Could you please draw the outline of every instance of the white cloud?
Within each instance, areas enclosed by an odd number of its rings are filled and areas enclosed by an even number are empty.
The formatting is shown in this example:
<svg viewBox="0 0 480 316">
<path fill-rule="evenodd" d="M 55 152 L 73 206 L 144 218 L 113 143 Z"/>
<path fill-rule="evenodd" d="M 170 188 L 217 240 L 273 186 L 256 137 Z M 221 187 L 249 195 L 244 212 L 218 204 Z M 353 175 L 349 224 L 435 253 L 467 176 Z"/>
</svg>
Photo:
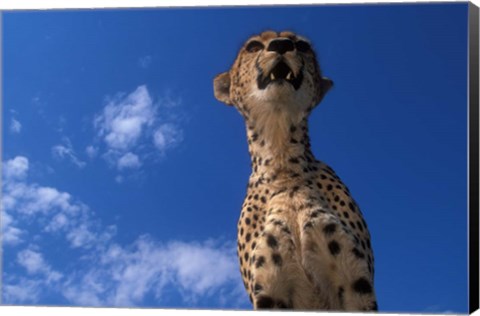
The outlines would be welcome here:
<svg viewBox="0 0 480 316">
<path fill-rule="evenodd" d="M 100 113 L 96 115 L 93 121 L 97 139 L 85 149 L 89 157 L 93 158 L 99 153 L 110 165 L 123 173 L 132 170 L 139 169 L 150 161 L 156 161 L 155 157 L 164 156 L 166 151 L 173 148 L 183 140 L 183 132 L 178 123 L 181 117 L 178 106 L 182 101 L 170 97 L 158 98 L 156 103 L 145 85 L 141 85 L 129 94 L 120 94 L 110 99 Z M 117 183 L 123 181 L 123 177 L 116 179 Z"/>
<path fill-rule="evenodd" d="M 26 176 L 29 166 L 28 159 L 22 156 L 18 156 L 13 159 L 7 161 L 3 163 L 3 175 L 6 179 L 17 178 L 23 178 Z"/>
<path fill-rule="evenodd" d="M 8 302 L 8 304 L 16 304 L 28 302 L 29 303 L 37 303 L 42 290 L 42 282 L 37 280 L 33 280 L 26 278 L 21 278 L 20 281 L 15 284 L 8 283 L 8 279 L 7 282 L 3 282 L 2 289 L 3 287 L 3 302 Z"/>
<path fill-rule="evenodd" d="M 141 135 L 144 128 L 153 122 L 155 114 L 155 109 L 153 105 L 152 100 L 146 86 L 139 86 L 136 90 L 124 98 L 117 99 L 110 102 L 106 105 L 101 114 L 96 117 L 94 122 L 99 134 L 103 139 L 109 148 L 117 150 L 127 150 L 136 144 Z"/>
<path fill-rule="evenodd" d="M 100 224 L 89 207 L 73 198 L 71 194 L 49 187 L 27 182 L 28 158 L 16 157 L 4 163 L 4 166 L 24 166 L 12 173 L 23 177 L 11 177 L 2 183 L 4 193 L 2 227 L 4 236 L 9 236 L 10 243 L 4 243 L 16 256 L 17 265 L 29 273 L 27 277 L 7 270 L 3 288 L 5 303 L 35 303 L 40 301 L 44 292 L 57 293 L 74 305 L 91 306 L 137 306 L 154 297 L 159 305 L 168 304 L 168 293 L 176 292 L 187 305 L 194 306 L 197 302 L 206 299 L 215 301 L 219 304 L 246 306 L 247 298 L 240 278 L 234 242 L 210 241 L 201 242 L 157 241 L 148 236 L 140 236 L 131 244 L 123 245 L 114 241 L 117 229 L 115 225 L 105 226 Z M 69 264 L 55 267 L 55 261 L 49 259 L 46 252 L 42 252 L 42 242 L 49 247 L 60 247 L 63 243 L 69 253 Z M 22 249 L 17 246 L 29 240 L 35 240 L 35 244 Z"/>
<path fill-rule="evenodd" d="M 19 244 L 23 241 L 21 236 L 25 234 L 25 232 L 18 228 L 13 226 L 14 222 L 11 216 L 2 209 L 1 216 L 1 229 L 2 233 L 1 240 L 4 245 L 11 245 L 11 246 Z"/>
<path fill-rule="evenodd" d="M 64 145 L 59 144 L 52 147 L 52 155 L 56 158 L 61 160 L 64 159 L 68 159 L 79 168 L 82 168 L 86 166 L 86 163 L 80 160 L 77 156 L 74 150 L 70 140 L 68 138 L 64 137 L 63 139 Z"/>
<path fill-rule="evenodd" d="M 90 145 L 88 146 L 87 146 L 85 150 L 87 154 L 90 158 L 95 158 L 97 156 L 98 152 L 98 148 L 94 146 Z"/>
<path fill-rule="evenodd" d="M 177 128 L 172 124 L 163 124 L 154 132 L 153 139 L 156 148 L 161 152 L 165 152 L 165 150 L 174 146 L 181 142 L 183 140 L 183 136 L 181 130 Z"/>
<path fill-rule="evenodd" d="M 34 251 L 30 249 L 25 249 L 17 254 L 17 262 L 26 269 L 29 274 L 33 274 L 41 272 L 48 271 L 49 269 L 48 265 L 45 262 L 41 253 Z"/>
<path fill-rule="evenodd" d="M 22 128 L 22 124 L 17 120 L 13 118 L 11 120 L 10 127 L 10 131 L 13 133 L 20 133 Z"/>
<path fill-rule="evenodd" d="M 138 64 L 140 67 L 145 69 L 149 67 L 152 61 L 152 57 L 148 55 L 146 56 L 144 56 L 140 58 L 139 57 Z"/>
<path fill-rule="evenodd" d="M 91 218 L 91 212 L 86 205 L 73 199 L 69 193 L 60 191 L 55 188 L 43 186 L 25 181 L 28 169 L 28 161 L 26 157 L 19 156 L 4 163 L 4 180 L 2 184 L 2 228 L 5 245 L 13 246 L 22 241 L 21 236 L 27 235 L 28 230 L 19 227 L 21 220 L 29 222 L 33 220 L 43 221 L 42 230 L 49 232 L 63 231 L 66 235 L 67 239 L 72 247 L 88 247 L 99 242 L 104 236 L 93 232 L 95 222 Z M 12 219 L 15 218 L 16 224 Z"/>
<path fill-rule="evenodd" d="M 64 294 L 72 300 L 74 304 L 91 305 L 124 306 L 134 306 L 141 303 L 146 296 L 153 294 L 161 301 L 163 291 L 169 286 L 176 288 L 186 302 L 192 304 L 202 298 L 212 297 L 224 290 L 231 293 L 230 299 L 237 300 L 243 291 L 237 266 L 234 243 L 221 244 L 212 242 L 197 243 L 171 242 L 164 244 L 156 242 L 145 236 L 139 238 L 132 246 L 124 247 L 117 244 L 111 244 L 108 250 L 100 255 L 99 264 L 90 268 L 77 282 L 72 282 Z"/>
<path fill-rule="evenodd" d="M 51 267 L 45 260 L 43 255 L 39 252 L 35 250 L 29 248 L 18 252 L 17 256 L 17 260 L 18 264 L 26 269 L 28 274 L 33 275 L 37 275 L 41 274 L 41 278 L 36 279 L 47 285 L 48 284 L 59 281 L 63 276 L 60 272 L 54 271 Z"/>
<path fill-rule="evenodd" d="M 126 154 L 119 158 L 117 162 L 117 166 L 119 170 L 130 168 L 135 169 L 135 168 L 139 168 L 141 165 L 141 163 L 138 156 L 130 152 L 126 153 Z"/>
</svg>

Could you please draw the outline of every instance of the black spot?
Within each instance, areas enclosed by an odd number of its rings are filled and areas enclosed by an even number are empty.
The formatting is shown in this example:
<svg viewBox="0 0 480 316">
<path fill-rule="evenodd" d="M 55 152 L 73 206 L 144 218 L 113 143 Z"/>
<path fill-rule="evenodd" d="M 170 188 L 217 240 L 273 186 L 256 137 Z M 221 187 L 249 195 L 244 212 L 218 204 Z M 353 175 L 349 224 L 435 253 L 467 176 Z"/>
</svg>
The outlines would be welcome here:
<svg viewBox="0 0 480 316">
<path fill-rule="evenodd" d="M 330 183 L 327 187 L 327 190 L 331 191 L 333 188 L 333 187 Z"/>
<path fill-rule="evenodd" d="M 272 298 L 267 296 L 259 296 L 256 302 L 257 308 L 262 309 L 273 308 L 274 306 L 274 302 Z"/>
<path fill-rule="evenodd" d="M 264 256 L 259 256 L 256 262 L 255 267 L 258 268 L 262 267 L 265 262 L 265 260 Z"/>
<path fill-rule="evenodd" d="M 268 234 L 267 238 L 267 242 L 268 246 L 272 248 L 273 249 L 277 248 L 278 244 L 276 239 L 273 235 L 269 234 Z"/>
<path fill-rule="evenodd" d="M 293 133 L 296 131 L 296 127 L 293 125 L 291 125 L 290 128 L 290 132 Z"/>
<path fill-rule="evenodd" d="M 322 180 L 325 180 L 327 177 L 323 174 L 320 175 L 320 176 Z"/>
<path fill-rule="evenodd" d="M 282 264 L 282 259 L 280 255 L 281 254 L 275 253 L 273 253 L 271 257 L 272 259 L 272 260 L 276 266 L 281 266 Z"/>
<path fill-rule="evenodd" d="M 257 194 L 255 194 L 254 197 L 255 200 L 258 200 L 259 199 L 259 195 Z"/>
<path fill-rule="evenodd" d="M 343 212 L 344 217 L 348 219 L 349 217 L 349 213 L 347 212 Z"/>
<path fill-rule="evenodd" d="M 340 304 L 343 308 L 344 298 L 344 289 L 341 285 L 338 290 L 338 298 L 340 302 Z"/>
<path fill-rule="evenodd" d="M 363 230 L 364 230 L 362 225 L 360 221 L 357 221 L 357 225 L 361 232 L 363 232 Z"/>
<path fill-rule="evenodd" d="M 295 193 L 299 190 L 300 187 L 298 186 L 294 186 L 292 189 L 292 190 L 289 195 L 291 197 L 293 197 Z"/>
<path fill-rule="evenodd" d="M 291 163 L 293 163 L 298 164 L 299 162 L 298 158 L 292 157 L 294 158 L 290 158 L 289 161 Z"/>
<path fill-rule="evenodd" d="M 362 277 L 353 283 L 352 287 L 354 291 L 360 294 L 368 294 L 372 293 L 372 287 L 369 281 Z"/>
<path fill-rule="evenodd" d="M 249 242 L 251 239 L 251 234 L 249 233 L 247 233 L 245 237 L 246 238 L 246 242 Z"/>
<path fill-rule="evenodd" d="M 265 196 L 262 196 L 261 198 L 261 202 L 264 203 L 266 203 L 266 199 Z"/>
<path fill-rule="evenodd" d="M 362 259 L 365 258 L 365 255 L 360 251 L 356 248 L 353 248 L 352 251 L 354 255 L 358 258 Z"/>
<path fill-rule="evenodd" d="M 255 249 L 256 245 L 256 243 L 257 242 L 253 241 L 251 247 L 252 250 Z"/>
<path fill-rule="evenodd" d="M 335 232 L 336 228 L 336 224 L 332 223 L 331 223 L 327 225 L 323 228 L 323 230 L 325 234 L 325 235 L 329 236 L 333 234 Z"/>
<path fill-rule="evenodd" d="M 240 236 L 243 236 L 244 232 L 243 226 L 241 229 L 240 227 Z"/>
<path fill-rule="evenodd" d="M 341 249 L 339 243 L 337 241 L 333 240 L 334 241 L 329 242 L 328 246 L 330 253 L 334 256 L 335 256 L 339 254 Z"/>
<path fill-rule="evenodd" d="M 350 210 L 355 211 L 355 209 L 352 203 L 350 201 L 349 206 Z"/>
<path fill-rule="evenodd" d="M 248 225 L 250 225 L 251 221 L 250 218 L 247 217 L 245 220 L 245 224 Z"/>
<path fill-rule="evenodd" d="M 249 255 L 248 252 L 245 252 L 244 258 L 245 262 L 248 262 Z"/>
</svg>

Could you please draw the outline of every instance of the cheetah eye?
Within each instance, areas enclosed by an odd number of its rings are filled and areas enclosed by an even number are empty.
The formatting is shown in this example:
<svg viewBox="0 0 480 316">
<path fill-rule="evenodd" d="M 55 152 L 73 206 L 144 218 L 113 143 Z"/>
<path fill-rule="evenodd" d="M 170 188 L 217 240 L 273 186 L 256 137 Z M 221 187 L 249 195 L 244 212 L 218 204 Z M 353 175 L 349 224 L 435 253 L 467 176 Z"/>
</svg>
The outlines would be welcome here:
<svg viewBox="0 0 480 316">
<path fill-rule="evenodd" d="M 246 47 L 246 50 L 251 53 L 257 52 L 263 49 L 264 49 L 264 46 L 261 42 L 257 41 L 250 41 Z"/>
<path fill-rule="evenodd" d="M 310 44 L 304 41 L 299 41 L 295 43 L 295 45 L 297 50 L 303 53 L 307 52 L 311 50 L 311 48 Z"/>
</svg>

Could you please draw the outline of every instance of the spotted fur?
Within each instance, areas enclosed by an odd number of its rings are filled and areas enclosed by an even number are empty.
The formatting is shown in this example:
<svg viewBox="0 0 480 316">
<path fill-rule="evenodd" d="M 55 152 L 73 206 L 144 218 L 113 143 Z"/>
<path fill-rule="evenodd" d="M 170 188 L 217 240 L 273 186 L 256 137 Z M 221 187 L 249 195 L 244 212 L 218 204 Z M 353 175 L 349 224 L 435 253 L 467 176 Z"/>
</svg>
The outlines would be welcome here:
<svg viewBox="0 0 480 316">
<path fill-rule="evenodd" d="M 314 157 L 311 150 L 308 132 L 308 116 L 332 85 L 332 81 L 322 76 L 315 54 L 308 40 L 291 32 L 277 32 L 268 31 L 250 38 L 241 49 L 231 69 L 217 76 L 214 81 L 214 91 L 217 99 L 227 104 L 235 106 L 245 120 L 252 170 L 238 225 L 238 254 L 243 282 L 255 309 L 298 309 L 364 311 L 377 309 L 373 280 L 373 256 L 368 229 L 361 212 L 347 188 L 331 168 Z"/>
</svg>

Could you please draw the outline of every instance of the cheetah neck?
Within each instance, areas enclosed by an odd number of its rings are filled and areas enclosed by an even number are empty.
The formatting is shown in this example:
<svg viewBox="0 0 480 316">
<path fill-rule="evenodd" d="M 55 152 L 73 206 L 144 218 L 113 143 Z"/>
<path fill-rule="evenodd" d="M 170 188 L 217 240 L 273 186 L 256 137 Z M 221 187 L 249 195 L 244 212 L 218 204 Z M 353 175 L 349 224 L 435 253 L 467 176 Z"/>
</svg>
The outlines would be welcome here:
<svg viewBox="0 0 480 316">
<path fill-rule="evenodd" d="M 247 135 L 252 167 L 252 177 L 259 178 L 269 181 L 295 177 L 301 177 L 308 172 L 315 161 L 315 159 L 311 151 L 308 130 L 308 123 L 306 118 L 296 121 L 291 119 L 291 117 L 277 117 L 273 116 L 262 119 L 263 124 L 259 124 L 252 120 L 247 123 Z"/>
</svg>

